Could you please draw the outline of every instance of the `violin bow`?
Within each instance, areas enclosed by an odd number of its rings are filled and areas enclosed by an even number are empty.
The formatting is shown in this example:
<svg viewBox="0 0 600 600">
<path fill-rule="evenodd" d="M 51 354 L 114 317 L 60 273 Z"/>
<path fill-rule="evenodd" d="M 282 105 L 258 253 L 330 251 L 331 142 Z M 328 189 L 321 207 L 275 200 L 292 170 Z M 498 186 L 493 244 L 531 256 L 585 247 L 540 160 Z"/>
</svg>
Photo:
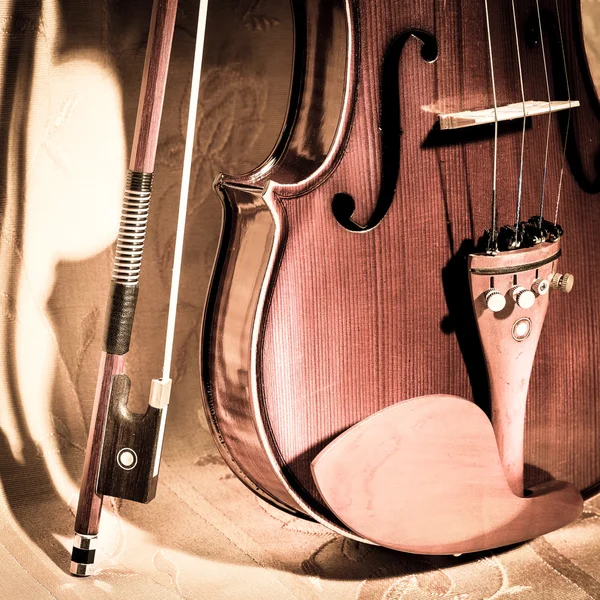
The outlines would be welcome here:
<svg viewBox="0 0 600 600">
<path fill-rule="evenodd" d="M 152 380 L 148 410 L 142 415 L 131 412 L 127 406 L 131 381 L 124 372 L 125 358 L 129 348 L 138 293 L 138 285 L 149 210 L 158 137 L 174 30 L 178 0 L 154 0 L 133 142 L 116 250 L 107 310 L 104 348 L 101 358 L 75 523 L 75 532 L 70 569 L 71 575 L 90 576 L 94 564 L 102 505 L 104 495 L 146 503 L 155 498 L 171 383 L 170 374 L 185 225 L 206 24 L 208 0 L 200 1 L 181 189 L 162 378 Z"/>
</svg>

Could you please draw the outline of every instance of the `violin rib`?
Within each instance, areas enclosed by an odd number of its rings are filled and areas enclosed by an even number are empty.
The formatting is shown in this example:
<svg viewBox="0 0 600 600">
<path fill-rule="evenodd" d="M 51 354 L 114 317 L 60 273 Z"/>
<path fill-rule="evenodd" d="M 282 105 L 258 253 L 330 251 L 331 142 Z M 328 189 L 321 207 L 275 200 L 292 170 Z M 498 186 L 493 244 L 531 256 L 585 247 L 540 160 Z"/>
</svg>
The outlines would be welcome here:
<svg viewBox="0 0 600 600">
<path fill-rule="evenodd" d="M 206 413 L 216 443 L 228 465 L 245 484 L 266 501 L 295 514 L 324 520 L 329 525 L 351 535 L 331 514 L 324 518 L 314 512 L 289 484 L 287 474 L 283 474 L 277 447 L 271 445 L 269 421 L 263 421 L 260 347 L 262 343 L 264 309 L 268 304 L 274 276 L 286 235 L 285 220 L 277 211 L 273 194 L 266 182 L 276 178 L 293 186 L 299 180 L 310 178 L 327 164 L 330 148 L 340 144 L 340 128 L 331 125 L 345 118 L 350 105 L 346 90 L 348 77 L 355 74 L 351 68 L 349 24 L 353 17 L 350 4 L 343 0 L 337 0 L 326 4 L 312 0 L 294 3 L 295 20 L 302 25 L 296 30 L 296 54 L 288 119 L 271 157 L 253 172 L 239 177 L 220 175 L 215 182 L 215 189 L 222 202 L 224 218 L 220 246 L 216 260 L 203 323 L 201 367 Z M 328 28 L 327 35 L 335 38 L 328 52 L 335 65 L 324 67 L 316 84 L 333 86 L 326 101 L 304 82 L 307 72 L 314 74 L 320 67 L 324 26 Z M 316 137 L 309 135 L 310 117 L 329 125 Z M 298 170 L 299 154 L 303 168 Z"/>
</svg>

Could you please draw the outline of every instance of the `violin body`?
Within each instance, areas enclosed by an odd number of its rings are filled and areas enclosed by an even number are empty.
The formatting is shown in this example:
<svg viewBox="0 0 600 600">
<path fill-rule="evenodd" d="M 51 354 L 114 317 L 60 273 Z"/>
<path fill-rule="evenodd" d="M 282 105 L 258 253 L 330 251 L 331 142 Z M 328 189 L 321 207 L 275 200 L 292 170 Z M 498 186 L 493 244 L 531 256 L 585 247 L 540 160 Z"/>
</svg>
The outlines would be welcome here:
<svg viewBox="0 0 600 600">
<path fill-rule="evenodd" d="M 287 118 L 271 156 L 253 171 L 242 176 L 219 175 L 214 186 L 225 207 L 221 241 L 208 298 L 202 336 L 201 369 L 205 406 L 217 445 L 231 469 L 261 498 L 297 515 L 311 517 L 348 536 L 363 539 L 341 521 L 322 498 L 310 464 L 333 439 L 375 413 L 412 398 L 443 393 L 471 400 L 490 413 L 490 385 L 470 296 L 467 261 L 490 222 L 493 163 L 493 126 L 442 131 L 438 115 L 493 107 L 484 0 L 330 0 L 292 0 L 296 33 L 294 65 Z M 600 412 L 595 408 L 600 390 L 600 308 L 596 288 L 600 273 L 595 244 L 600 228 L 600 108 L 585 58 L 578 1 L 539 0 L 546 57 L 542 53 L 535 1 L 517 2 L 516 16 L 525 99 L 548 100 L 543 61 L 545 57 L 552 99 L 577 99 L 580 107 L 551 116 L 545 184 L 543 180 L 548 118 L 542 115 L 527 119 L 522 180 L 522 209 L 525 219 L 538 214 L 543 184 L 548 219 L 553 219 L 560 184 L 561 268 L 575 274 L 578 283 L 569 298 L 555 293 L 545 318 L 529 386 L 525 434 L 525 485 L 531 486 L 553 478 L 568 481 L 584 492 L 600 483 Z M 508 0 L 489 0 L 497 105 L 508 105 L 522 100 L 511 5 Z M 497 192 L 499 224 L 514 223 L 515 200 L 518 194 L 522 119 L 499 124 Z M 459 438 L 460 422 L 448 420 Z M 560 183 L 565 139 L 564 174 Z M 559 35 L 564 39 L 564 63 Z"/>
</svg>

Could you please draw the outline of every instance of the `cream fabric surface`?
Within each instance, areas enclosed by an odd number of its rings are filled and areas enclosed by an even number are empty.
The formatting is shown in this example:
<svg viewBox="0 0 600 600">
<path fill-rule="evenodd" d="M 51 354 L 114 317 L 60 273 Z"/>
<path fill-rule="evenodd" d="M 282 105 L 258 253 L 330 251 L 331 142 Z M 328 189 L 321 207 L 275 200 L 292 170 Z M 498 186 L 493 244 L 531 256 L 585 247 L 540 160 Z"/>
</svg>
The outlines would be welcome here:
<svg viewBox="0 0 600 600">
<path fill-rule="evenodd" d="M 3 349 L 0 358 L 0 599 L 48 598 L 207 599 L 430 599 L 600 599 L 600 499 L 588 500 L 583 517 L 572 526 L 511 550 L 457 558 L 437 558 L 403 555 L 341 539 L 321 526 L 290 517 L 258 501 L 226 468 L 210 438 L 201 403 L 198 379 L 198 327 L 220 227 L 220 207 L 210 188 L 218 171 L 243 172 L 266 157 L 277 135 L 287 99 L 291 25 L 287 3 L 282 0 L 215 0 L 210 4 L 207 44 L 184 261 L 184 275 L 176 339 L 174 383 L 158 496 L 147 506 L 113 500 L 105 502 L 95 578 L 80 580 L 67 575 L 76 503 L 101 347 L 101 335 L 126 164 L 136 110 L 151 0 L 3 0 L 0 6 L 0 190 L 3 217 L 0 240 L 0 263 Z M 158 157 L 155 191 L 129 367 L 136 406 L 146 403 L 150 379 L 160 374 L 195 28 L 197 2 L 181 0 Z M 591 64 L 600 74 L 600 1 L 583 0 Z"/>
</svg>

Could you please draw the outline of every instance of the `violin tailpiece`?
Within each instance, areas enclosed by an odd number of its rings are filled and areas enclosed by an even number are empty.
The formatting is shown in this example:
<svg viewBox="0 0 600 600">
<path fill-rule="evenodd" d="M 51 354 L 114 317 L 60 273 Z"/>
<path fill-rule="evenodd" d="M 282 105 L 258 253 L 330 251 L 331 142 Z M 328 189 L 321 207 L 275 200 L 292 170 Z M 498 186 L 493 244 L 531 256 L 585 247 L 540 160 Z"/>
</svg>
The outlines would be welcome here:
<svg viewBox="0 0 600 600">
<path fill-rule="evenodd" d="M 521 497 L 524 493 L 524 434 L 526 403 L 533 363 L 549 303 L 550 291 L 557 277 L 572 281 L 572 275 L 563 276 L 557 273 L 557 262 L 561 254 L 559 241 L 547 242 L 533 247 L 494 254 L 474 254 L 469 257 L 469 279 L 473 306 L 487 368 L 492 410 L 492 421 L 503 466 L 509 484 L 513 492 Z"/>
</svg>

